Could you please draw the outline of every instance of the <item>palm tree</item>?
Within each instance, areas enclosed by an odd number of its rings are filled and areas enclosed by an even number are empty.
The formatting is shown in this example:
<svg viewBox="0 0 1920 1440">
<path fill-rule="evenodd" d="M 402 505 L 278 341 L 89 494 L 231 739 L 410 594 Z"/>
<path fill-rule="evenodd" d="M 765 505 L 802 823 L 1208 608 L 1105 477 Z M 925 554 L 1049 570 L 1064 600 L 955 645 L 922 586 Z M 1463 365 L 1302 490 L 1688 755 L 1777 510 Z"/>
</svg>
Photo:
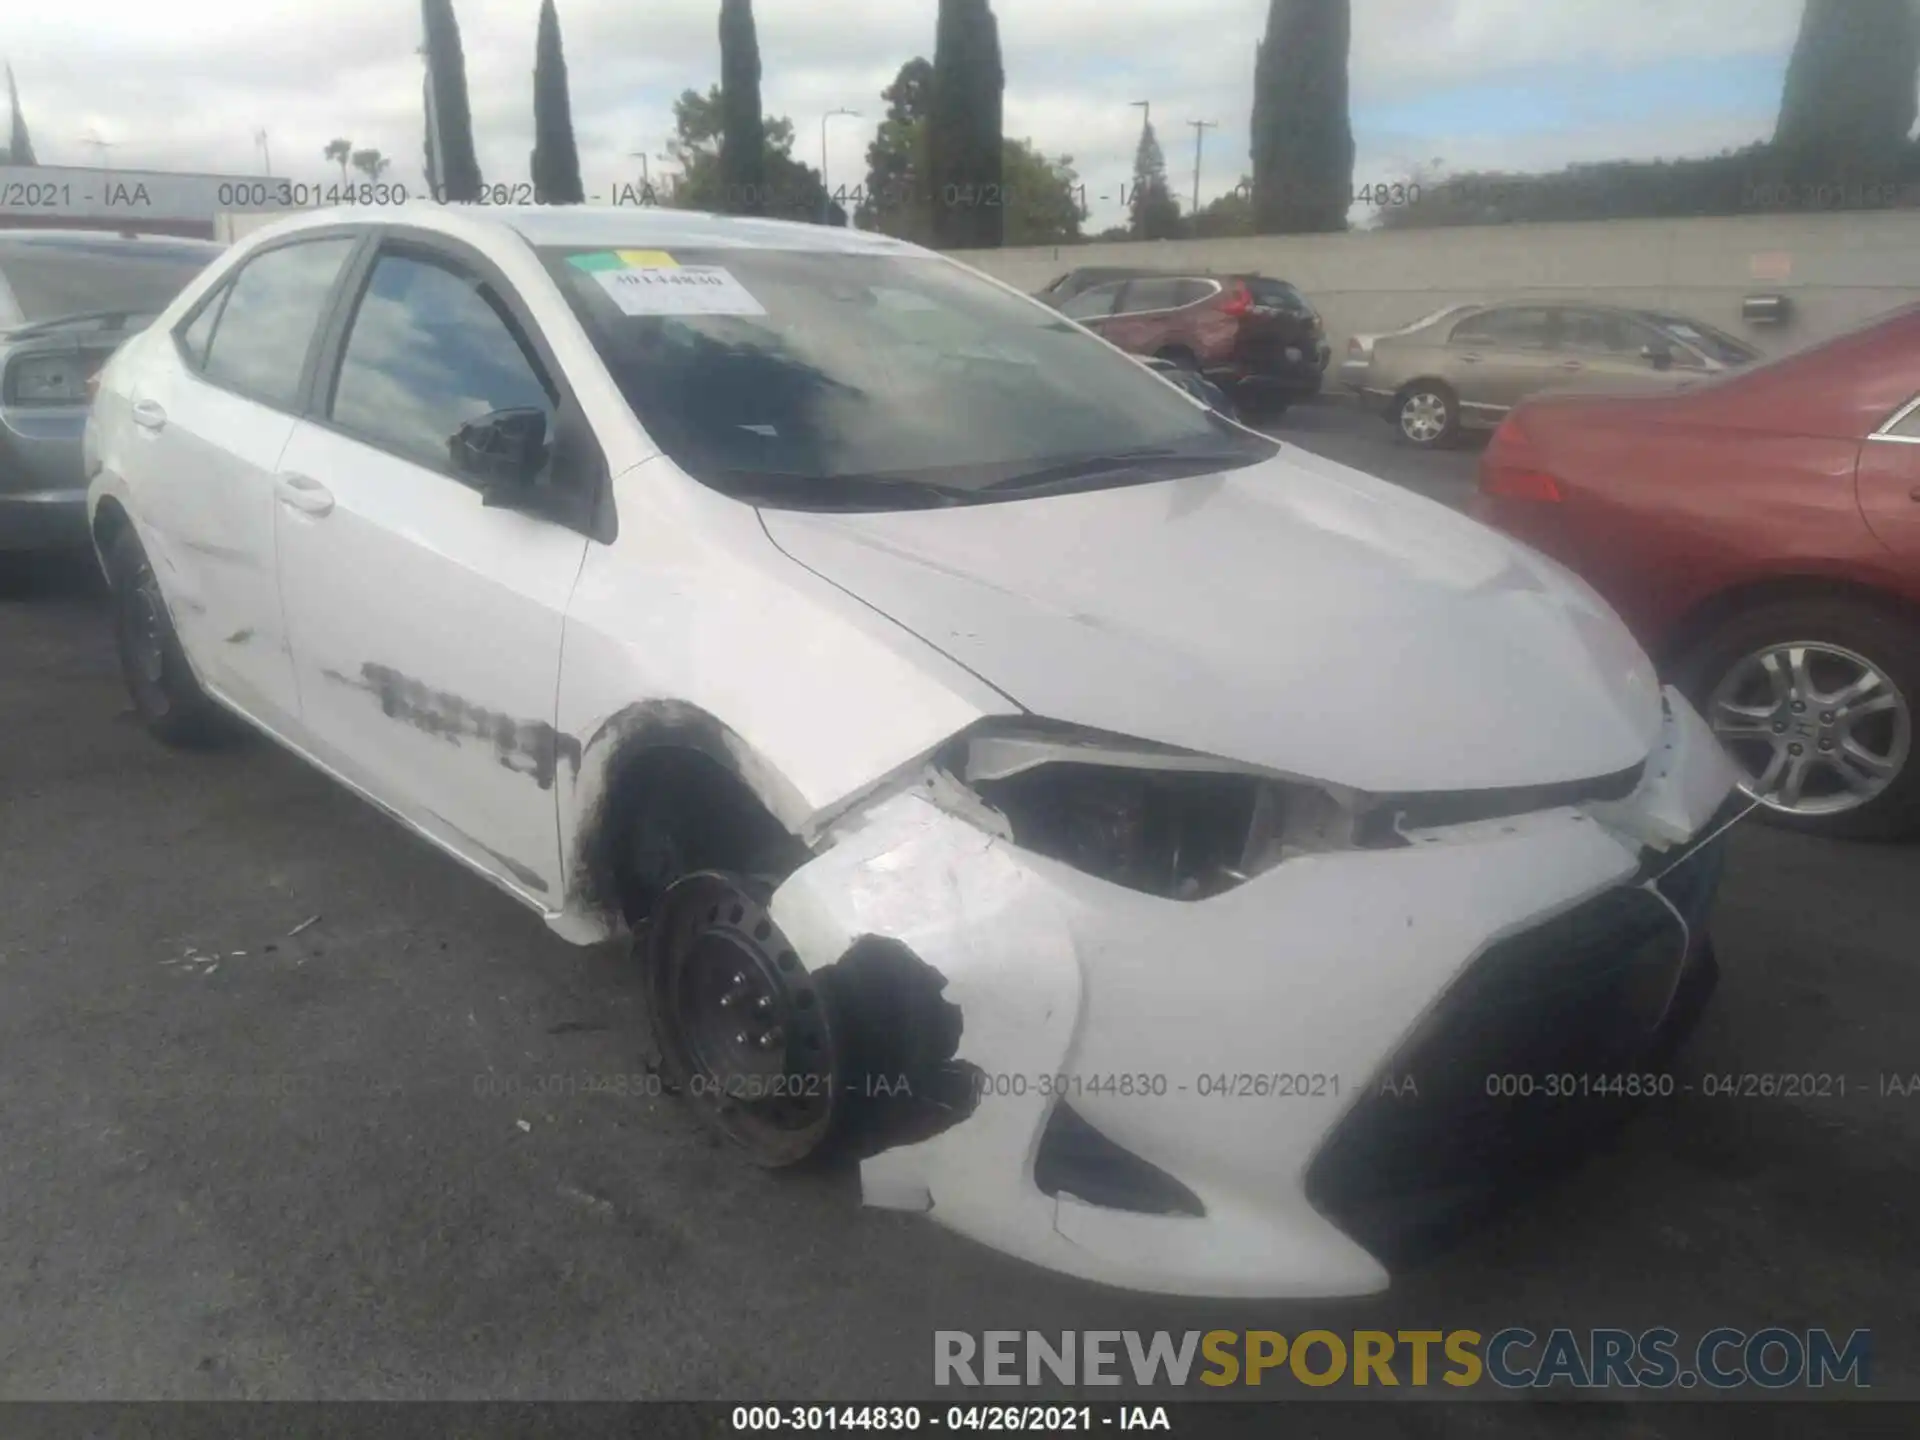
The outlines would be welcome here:
<svg viewBox="0 0 1920 1440">
<path fill-rule="evenodd" d="M 382 155 L 377 148 L 367 148 L 353 151 L 350 157 L 352 166 L 359 170 L 371 180 L 378 180 L 381 174 L 390 167 L 391 161 Z"/>
<path fill-rule="evenodd" d="M 339 163 L 343 184 L 347 179 L 347 169 L 352 152 L 351 140 L 345 138 L 335 138 L 325 145 L 323 153 L 325 159 Z"/>
</svg>

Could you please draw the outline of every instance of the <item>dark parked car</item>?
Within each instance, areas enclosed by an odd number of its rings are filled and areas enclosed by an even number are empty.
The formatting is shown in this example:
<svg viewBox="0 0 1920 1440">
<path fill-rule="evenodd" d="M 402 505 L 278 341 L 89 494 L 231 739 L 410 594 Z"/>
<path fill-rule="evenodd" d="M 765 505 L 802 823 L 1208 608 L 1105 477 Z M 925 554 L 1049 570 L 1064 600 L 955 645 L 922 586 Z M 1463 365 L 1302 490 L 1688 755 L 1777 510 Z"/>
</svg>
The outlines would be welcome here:
<svg viewBox="0 0 1920 1440">
<path fill-rule="evenodd" d="M 89 399 L 88 384 L 113 352 L 173 299 L 224 247 L 206 241 L 88 232 L 0 229 L 0 552 L 82 547 L 88 543 L 82 446 Z"/>
<path fill-rule="evenodd" d="M 1121 348 L 1137 355 L 1159 357 L 1204 375 L 1249 408 L 1277 415 L 1294 401 L 1319 393 L 1331 353 L 1321 318 L 1292 284 L 1260 276 L 1155 275 L 1107 282 L 1083 291 L 1058 306 L 1062 314 L 1090 327 Z"/>
<path fill-rule="evenodd" d="M 1917 305 L 1868 327 L 1772 362 L 1725 371 L 1666 394 L 1541 397 L 1519 406 L 1498 429 L 1482 459 L 1475 514 L 1571 566 L 1607 598 L 1690 698 L 1746 773 L 1746 783 L 1776 821 L 1825 833 L 1879 838 L 1920 832 L 1920 758 L 1914 754 L 1914 718 L 1920 711 L 1920 309 Z"/>
</svg>

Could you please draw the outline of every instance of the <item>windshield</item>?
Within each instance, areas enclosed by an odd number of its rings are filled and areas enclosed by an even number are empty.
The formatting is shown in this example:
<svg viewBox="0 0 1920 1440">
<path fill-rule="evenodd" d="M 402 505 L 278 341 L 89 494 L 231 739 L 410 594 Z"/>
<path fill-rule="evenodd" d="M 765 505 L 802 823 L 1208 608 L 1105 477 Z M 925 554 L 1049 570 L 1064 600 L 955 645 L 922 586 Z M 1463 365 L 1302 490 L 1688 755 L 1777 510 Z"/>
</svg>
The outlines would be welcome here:
<svg viewBox="0 0 1920 1440">
<path fill-rule="evenodd" d="M 1660 330 L 1722 364 L 1738 365 L 1750 363 L 1759 358 L 1759 351 L 1703 322 L 1675 316 L 1653 314 L 1648 317 Z"/>
<path fill-rule="evenodd" d="M 1123 484 L 1247 465 L 1276 453 L 1274 444 L 1225 422 L 1149 374 L 1139 363 L 1042 307 L 933 257 L 748 249 L 613 252 L 548 248 L 541 252 L 636 415 L 671 458 L 696 479 L 743 498 L 778 506 L 880 509 L 1019 496 L 1038 490 Z"/>
<path fill-rule="evenodd" d="M 117 311 L 138 314 L 157 314 L 221 252 L 218 246 L 188 242 L 126 242 L 104 237 L 97 241 L 67 238 L 21 237 L 0 242 L 0 325 L 37 322 L 79 313 Z M 3 297 L 10 292 L 14 305 L 8 308 Z"/>
</svg>

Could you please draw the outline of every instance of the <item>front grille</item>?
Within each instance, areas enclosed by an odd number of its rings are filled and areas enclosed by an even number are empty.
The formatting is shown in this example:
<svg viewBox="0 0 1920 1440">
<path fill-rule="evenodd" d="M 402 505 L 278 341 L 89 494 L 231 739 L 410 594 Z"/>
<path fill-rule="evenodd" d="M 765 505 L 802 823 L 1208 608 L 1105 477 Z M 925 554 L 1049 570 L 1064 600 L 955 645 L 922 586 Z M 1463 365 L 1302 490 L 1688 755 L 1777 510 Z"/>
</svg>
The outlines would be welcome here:
<svg viewBox="0 0 1920 1440">
<path fill-rule="evenodd" d="M 1307 1194 L 1316 1207 L 1389 1266 L 1416 1260 L 1536 1176 L 1556 1170 L 1632 1109 L 1632 1098 L 1593 1089 L 1609 1077 L 1653 1074 L 1697 1017 L 1713 978 L 1704 929 L 1725 846 L 1717 836 L 1699 847 L 1650 858 L 1634 882 L 1609 890 L 1558 916 L 1492 945 L 1461 974 L 1396 1053 L 1374 1091 L 1362 1097 L 1326 1141 L 1307 1172 Z M 1665 871 L 1657 896 L 1642 883 Z"/>
</svg>

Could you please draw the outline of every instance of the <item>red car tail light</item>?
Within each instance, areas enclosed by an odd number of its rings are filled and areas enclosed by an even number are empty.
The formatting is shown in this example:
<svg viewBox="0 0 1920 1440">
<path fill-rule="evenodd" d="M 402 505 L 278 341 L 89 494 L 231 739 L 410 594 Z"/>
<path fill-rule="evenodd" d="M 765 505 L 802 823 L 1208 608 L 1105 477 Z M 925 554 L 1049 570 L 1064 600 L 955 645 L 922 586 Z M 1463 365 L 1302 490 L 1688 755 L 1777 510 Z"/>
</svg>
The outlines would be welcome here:
<svg viewBox="0 0 1920 1440">
<path fill-rule="evenodd" d="M 1254 306 L 1254 296 L 1244 282 L 1238 282 L 1234 292 L 1221 307 L 1221 313 L 1234 317 L 1245 316 Z"/>
<path fill-rule="evenodd" d="M 1479 470 L 1479 491 L 1484 496 L 1549 503 L 1561 503 L 1564 499 L 1563 489 L 1521 423 L 1518 414 L 1510 414 L 1497 429 L 1481 459 Z"/>
</svg>

